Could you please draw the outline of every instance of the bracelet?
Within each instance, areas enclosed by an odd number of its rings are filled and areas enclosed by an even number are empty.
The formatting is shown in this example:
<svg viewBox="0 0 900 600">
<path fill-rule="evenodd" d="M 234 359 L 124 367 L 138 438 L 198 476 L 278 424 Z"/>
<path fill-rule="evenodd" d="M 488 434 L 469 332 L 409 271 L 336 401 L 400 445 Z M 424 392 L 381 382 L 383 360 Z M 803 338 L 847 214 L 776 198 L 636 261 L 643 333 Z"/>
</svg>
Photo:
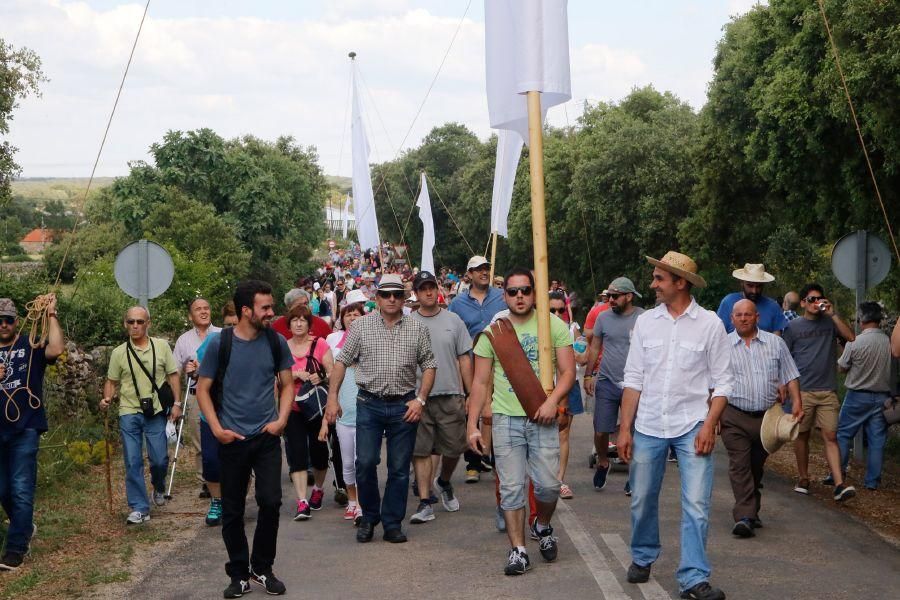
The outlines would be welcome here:
<svg viewBox="0 0 900 600">
<path fill-rule="evenodd" d="M 415 400 L 420 403 L 422 407 L 425 407 L 426 403 L 426 401 L 422 399 L 423 398 L 417 396 L 414 400 Z"/>
<path fill-rule="evenodd" d="M 586 375 L 582 378 L 585 379 L 592 379 L 595 377 L 592 375 Z"/>
</svg>

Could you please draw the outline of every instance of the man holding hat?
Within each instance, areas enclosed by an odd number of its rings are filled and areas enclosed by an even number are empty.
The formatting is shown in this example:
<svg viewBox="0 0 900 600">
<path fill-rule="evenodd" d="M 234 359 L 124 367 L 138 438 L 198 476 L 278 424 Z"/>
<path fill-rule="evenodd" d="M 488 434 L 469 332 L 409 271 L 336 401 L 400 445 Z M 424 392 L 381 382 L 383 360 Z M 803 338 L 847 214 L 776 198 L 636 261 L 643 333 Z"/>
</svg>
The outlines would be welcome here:
<svg viewBox="0 0 900 600">
<path fill-rule="evenodd" d="M 0 298 L 0 401 L 4 406 L 0 420 L 0 501 L 9 521 L 5 546 L 0 557 L 0 570 L 17 571 L 29 550 L 35 528 L 33 520 L 39 441 L 40 435 L 49 429 L 43 399 L 43 382 L 46 366 L 53 363 L 64 351 L 64 337 L 56 314 L 56 296 L 51 294 L 43 298 L 49 301 L 49 334 L 45 345 L 32 348 L 26 331 L 20 334 L 16 306 L 10 298 Z"/>
<path fill-rule="evenodd" d="M 428 328 L 417 320 L 402 313 L 406 294 L 401 276 L 394 274 L 384 274 L 377 290 L 378 311 L 356 320 L 349 332 L 331 373 L 325 419 L 332 425 L 341 413 L 338 396 L 347 366 L 354 365 L 359 394 L 357 401 L 357 486 L 360 504 L 363 508 L 363 517 L 357 532 L 357 542 L 371 542 L 376 524 L 383 523 L 385 541 L 399 544 L 408 540 L 400 528 L 406 512 L 410 464 L 415 444 L 417 427 L 435 380 L 436 363 L 432 349 Z M 386 435 L 388 474 L 383 502 L 378 488 L 377 467 L 380 462 L 382 441 Z M 422 372 L 417 392 L 417 372 L 420 368 Z"/>
<path fill-rule="evenodd" d="M 457 315 L 441 308 L 438 303 L 438 289 L 436 277 L 428 271 L 419 271 L 412 284 L 420 306 L 410 317 L 428 327 L 433 352 L 438 366 L 434 384 L 428 397 L 417 432 L 413 459 L 420 501 L 417 511 L 411 518 L 410 523 L 424 523 L 435 519 L 430 499 L 432 484 L 447 512 L 459 511 L 459 503 L 449 480 L 467 446 L 465 399 L 472 382 L 472 360 L 470 354 L 472 342 L 465 325 Z M 442 456 L 440 472 L 435 474 L 432 469 L 432 453 Z"/>
<path fill-rule="evenodd" d="M 767 411 L 779 401 L 778 387 L 785 386 L 792 400 L 792 413 L 795 431 L 802 415 L 799 381 L 800 374 L 784 341 L 777 335 L 758 329 L 759 314 L 756 306 L 751 300 L 743 299 L 734 304 L 731 317 L 734 329 L 728 336 L 733 377 L 733 390 L 721 419 L 721 437 L 729 455 L 729 477 L 735 499 L 733 510 L 734 525 L 731 533 L 742 538 L 754 537 L 754 530 L 762 526 L 759 516 L 760 504 L 760 487 L 765 460 L 776 448 L 764 446 L 761 430 Z"/>
<path fill-rule="evenodd" d="M 593 394 L 596 402 L 594 413 L 594 442 L 597 460 L 593 484 L 596 490 L 604 489 L 610 466 L 607 451 L 610 434 L 616 431 L 623 390 L 624 370 L 630 346 L 631 334 L 638 316 L 644 312 L 642 308 L 633 306 L 634 297 L 641 297 L 631 280 L 626 277 L 619 277 L 614 280 L 605 291 L 609 299 L 610 309 L 599 314 L 594 325 L 587 365 L 594 365 L 600 356 L 600 363 L 595 382 L 593 373 L 585 375 L 585 389 L 588 394 Z M 626 493 L 630 489 L 626 482 Z"/>
<path fill-rule="evenodd" d="M 637 317 L 625 366 L 620 429 L 617 441 L 620 457 L 630 464 L 632 528 L 631 551 L 633 561 L 626 576 L 630 583 L 641 583 L 649 580 L 651 567 L 660 555 L 659 520 L 659 496 L 670 446 L 676 451 L 681 481 L 681 559 L 676 575 L 682 598 L 705 600 L 724 600 L 724 592 L 709 585 L 710 568 L 706 548 L 714 468 L 712 454 L 716 439 L 716 426 L 733 389 L 727 334 L 715 314 L 700 307 L 691 295 L 692 286 L 705 287 L 706 283 L 697 272 L 697 265 L 689 256 L 669 251 L 661 260 L 646 257 L 654 267 L 651 287 L 656 294 L 659 305 Z"/>
<path fill-rule="evenodd" d="M 716 313 L 722 321 L 728 333 L 734 330 L 731 316 L 733 307 L 739 300 L 744 299 L 752 301 L 756 306 L 759 314 L 758 327 L 762 330 L 780 335 L 787 326 L 787 320 L 781 307 L 776 301 L 763 295 L 764 284 L 775 281 L 775 277 L 766 272 L 763 264 L 756 264 L 746 263 L 743 268 L 735 270 L 732 274 L 734 278 L 740 281 L 741 291 L 729 294 L 723 298 Z"/>
</svg>

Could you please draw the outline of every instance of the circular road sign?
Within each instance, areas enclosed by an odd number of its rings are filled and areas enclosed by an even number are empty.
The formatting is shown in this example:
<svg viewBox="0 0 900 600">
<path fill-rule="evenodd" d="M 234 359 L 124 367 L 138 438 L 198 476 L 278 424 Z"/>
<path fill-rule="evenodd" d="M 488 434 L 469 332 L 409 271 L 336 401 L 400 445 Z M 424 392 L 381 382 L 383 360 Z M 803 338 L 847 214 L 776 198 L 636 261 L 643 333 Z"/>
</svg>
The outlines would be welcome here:
<svg viewBox="0 0 900 600">
<path fill-rule="evenodd" d="M 836 243 L 832 251 L 831 261 L 832 271 L 841 284 L 851 289 L 857 289 L 857 279 L 860 274 L 858 250 L 860 242 L 858 236 L 862 233 L 866 238 L 865 289 L 871 288 L 884 280 L 890 270 L 891 262 L 891 254 L 887 245 L 877 236 L 864 232 L 854 232 L 843 237 Z"/>
<path fill-rule="evenodd" d="M 147 240 L 139 240 L 124 247 L 117 256 L 114 265 L 114 273 L 116 281 L 123 292 L 142 301 L 158 297 L 168 289 L 174 277 L 174 265 L 170 255 L 162 246 Z"/>
</svg>

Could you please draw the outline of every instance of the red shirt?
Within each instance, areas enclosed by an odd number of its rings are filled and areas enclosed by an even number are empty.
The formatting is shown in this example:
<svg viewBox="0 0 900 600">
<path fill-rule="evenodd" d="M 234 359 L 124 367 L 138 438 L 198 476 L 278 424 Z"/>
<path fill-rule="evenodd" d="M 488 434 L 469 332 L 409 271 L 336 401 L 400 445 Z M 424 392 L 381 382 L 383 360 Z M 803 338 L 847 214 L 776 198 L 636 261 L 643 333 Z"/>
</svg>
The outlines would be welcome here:
<svg viewBox="0 0 900 600">
<path fill-rule="evenodd" d="M 312 336 L 326 338 L 332 331 L 331 327 L 321 318 L 313 316 L 311 331 L 310 332 Z M 292 335 L 289 328 L 289 324 L 284 316 L 280 316 L 272 322 L 271 327 L 288 340 L 291 339 Z"/>
<path fill-rule="evenodd" d="M 603 312 L 610 309 L 610 305 L 607 301 L 606 303 L 597 304 L 591 308 L 586 318 L 584 332 L 586 336 L 589 331 L 592 336 L 597 317 Z M 592 374 L 596 372 L 599 366 L 600 360 L 602 358 L 603 350 L 601 346 L 597 361 L 592 367 L 590 373 Z"/>
</svg>

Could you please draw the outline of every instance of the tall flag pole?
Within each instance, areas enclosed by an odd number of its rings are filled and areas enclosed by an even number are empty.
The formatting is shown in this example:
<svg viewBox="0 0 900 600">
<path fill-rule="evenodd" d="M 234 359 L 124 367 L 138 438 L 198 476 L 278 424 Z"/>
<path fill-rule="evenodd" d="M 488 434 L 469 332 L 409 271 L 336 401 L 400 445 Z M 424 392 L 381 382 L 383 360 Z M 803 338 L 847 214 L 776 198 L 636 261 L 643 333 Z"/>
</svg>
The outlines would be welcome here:
<svg viewBox="0 0 900 600">
<path fill-rule="evenodd" d="M 373 192 L 369 167 L 369 146 L 365 131 L 357 82 L 357 67 L 355 62 L 356 52 L 350 52 L 352 75 L 352 105 L 351 126 L 352 148 L 352 186 L 353 204 L 358 238 L 360 246 L 363 250 L 377 249 L 381 253 L 381 246 L 377 223 Z"/>
<path fill-rule="evenodd" d="M 424 171 L 421 172 L 421 191 L 416 204 L 419 209 L 419 216 L 423 224 L 422 258 L 421 259 L 420 270 L 435 273 L 433 254 L 433 250 L 435 243 L 435 234 L 434 225 L 427 183 L 427 179 Z"/>
<path fill-rule="evenodd" d="M 490 127 L 514 131 L 530 145 L 529 160 L 531 184 L 532 221 L 537 305 L 540 378 L 543 387 L 548 393 L 553 389 L 552 345 L 550 335 L 548 256 L 544 191 L 542 126 L 547 109 L 571 99 L 571 91 L 568 42 L 567 0 L 485 0 L 486 77 Z"/>
</svg>

